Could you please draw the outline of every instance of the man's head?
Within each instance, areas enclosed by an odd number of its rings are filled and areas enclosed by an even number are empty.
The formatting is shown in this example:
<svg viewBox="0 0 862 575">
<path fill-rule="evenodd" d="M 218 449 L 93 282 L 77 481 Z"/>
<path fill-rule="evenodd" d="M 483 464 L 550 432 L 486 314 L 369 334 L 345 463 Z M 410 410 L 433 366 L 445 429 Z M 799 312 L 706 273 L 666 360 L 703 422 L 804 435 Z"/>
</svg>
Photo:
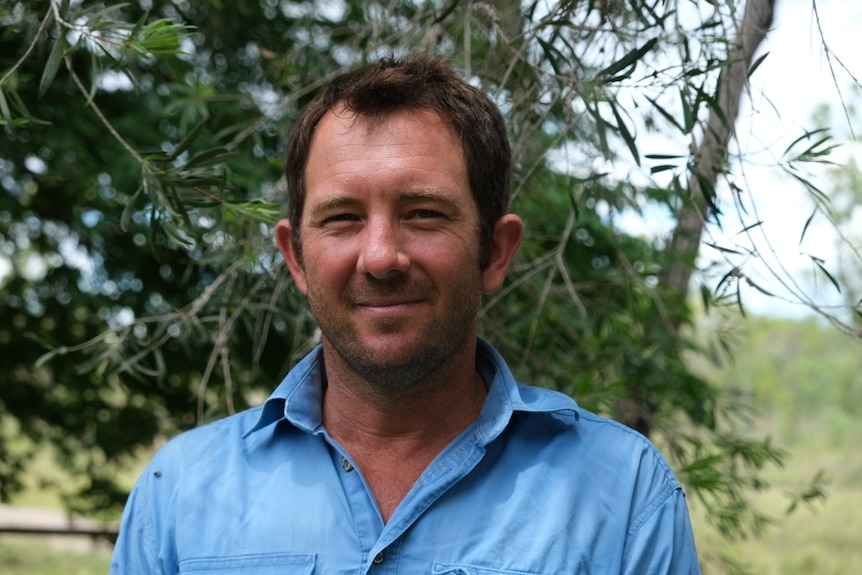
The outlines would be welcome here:
<svg viewBox="0 0 862 575">
<path fill-rule="evenodd" d="M 371 119 L 380 118 L 397 111 L 434 110 L 447 122 L 460 140 L 472 194 L 478 208 L 480 219 L 480 268 L 484 269 L 489 264 L 491 240 L 495 222 L 507 212 L 510 189 L 511 154 L 504 121 L 498 109 L 488 96 L 459 77 L 444 60 L 421 55 L 402 59 L 387 57 L 343 74 L 334 80 L 303 109 L 298 118 L 288 142 L 286 157 L 286 177 L 289 196 L 288 215 L 293 228 L 292 247 L 301 260 L 302 254 L 300 229 L 305 197 L 305 172 L 315 129 L 325 114 L 340 106 L 355 115 Z"/>
</svg>

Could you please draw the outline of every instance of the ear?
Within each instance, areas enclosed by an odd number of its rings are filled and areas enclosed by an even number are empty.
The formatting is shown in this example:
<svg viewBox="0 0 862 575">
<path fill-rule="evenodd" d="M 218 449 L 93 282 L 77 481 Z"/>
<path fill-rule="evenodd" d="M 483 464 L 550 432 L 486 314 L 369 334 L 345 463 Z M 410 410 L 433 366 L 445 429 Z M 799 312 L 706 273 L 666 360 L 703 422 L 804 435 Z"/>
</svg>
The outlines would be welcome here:
<svg viewBox="0 0 862 575">
<path fill-rule="evenodd" d="M 519 216 L 510 213 L 503 216 L 496 222 L 493 232 L 490 253 L 490 264 L 482 273 L 482 288 L 485 293 L 489 293 L 499 288 L 503 282 L 523 237 L 523 224 Z"/>
<path fill-rule="evenodd" d="M 294 249 L 292 239 L 292 225 L 288 219 L 280 219 L 275 226 L 275 237 L 277 246 L 287 265 L 297 287 L 303 294 L 307 294 L 307 282 L 304 269 Z"/>
</svg>

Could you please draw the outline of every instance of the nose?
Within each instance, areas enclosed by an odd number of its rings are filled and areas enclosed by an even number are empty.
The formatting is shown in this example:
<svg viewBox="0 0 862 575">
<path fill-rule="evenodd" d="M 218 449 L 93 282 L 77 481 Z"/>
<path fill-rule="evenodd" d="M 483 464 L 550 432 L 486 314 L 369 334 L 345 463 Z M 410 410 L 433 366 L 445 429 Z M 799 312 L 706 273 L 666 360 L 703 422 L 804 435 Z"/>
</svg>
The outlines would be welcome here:
<svg viewBox="0 0 862 575">
<path fill-rule="evenodd" d="M 410 265 L 410 260 L 405 249 L 404 239 L 398 229 L 398 225 L 386 220 L 379 220 L 373 221 L 369 219 L 362 231 L 361 238 L 360 252 L 357 263 L 357 269 L 359 273 L 367 274 L 377 279 L 385 279 L 399 273 L 406 273 Z"/>
</svg>

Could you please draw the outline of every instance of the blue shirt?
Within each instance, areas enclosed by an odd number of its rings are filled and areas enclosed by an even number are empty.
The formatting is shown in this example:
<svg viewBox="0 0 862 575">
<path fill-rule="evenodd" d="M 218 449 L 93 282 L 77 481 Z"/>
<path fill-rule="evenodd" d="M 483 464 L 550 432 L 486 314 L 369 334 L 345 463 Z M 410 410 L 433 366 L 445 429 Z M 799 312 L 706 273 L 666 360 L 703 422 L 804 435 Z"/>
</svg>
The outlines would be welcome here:
<svg viewBox="0 0 862 575">
<path fill-rule="evenodd" d="M 181 434 L 160 450 L 140 477 L 127 502 L 111 567 L 111 575 L 148 574 L 266 575 L 305 574 L 447 574 L 451 575 L 548 574 L 700 574 L 686 503 L 680 486 L 661 454 L 644 437 L 626 427 L 579 408 L 573 400 L 558 392 L 517 384 L 499 353 L 480 339 L 476 366 L 490 389 L 479 418 L 435 458 L 385 524 L 368 487 L 348 453 L 328 435 L 321 422 L 323 367 L 320 347 L 308 355 L 287 376 L 263 406 Z"/>
</svg>

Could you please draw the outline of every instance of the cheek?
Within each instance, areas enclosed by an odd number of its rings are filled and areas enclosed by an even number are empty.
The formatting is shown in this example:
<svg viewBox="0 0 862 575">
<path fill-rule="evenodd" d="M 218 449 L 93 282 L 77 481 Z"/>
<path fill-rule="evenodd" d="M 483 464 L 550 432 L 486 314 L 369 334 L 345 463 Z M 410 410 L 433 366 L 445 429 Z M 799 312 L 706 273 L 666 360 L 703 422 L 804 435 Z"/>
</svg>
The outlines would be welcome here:
<svg viewBox="0 0 862 575">
<path fill-rule="evenodd" d="M 328 287 L 335 287 L 344 282 L 356 271 L 356 256 L 347 250 L 335 246 L 323 244 L 312 253 L 305 252 L 305 270 L 309 283 L 313 282 Z"/>
</svg>

